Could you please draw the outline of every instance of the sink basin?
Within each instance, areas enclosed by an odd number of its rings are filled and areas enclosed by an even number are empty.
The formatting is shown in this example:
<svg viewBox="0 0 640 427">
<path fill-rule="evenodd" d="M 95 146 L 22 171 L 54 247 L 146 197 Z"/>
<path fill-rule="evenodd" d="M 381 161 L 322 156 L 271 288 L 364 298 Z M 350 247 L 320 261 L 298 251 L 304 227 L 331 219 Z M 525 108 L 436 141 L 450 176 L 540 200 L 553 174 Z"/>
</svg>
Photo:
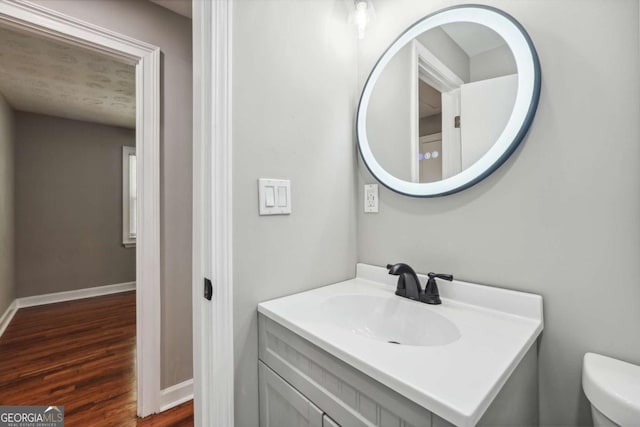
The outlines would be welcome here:
<svg viewBox="0 0 640 427">
<path fill-rule="evenodd" d="M 317 313 L 323 313 L 318 321 L 347 329 L 353 333 L 367 338 L 395 345 L 424 346 L 437 346 L 449 344 L 459 339 L 461 335 L 459 330 L 452 321 L 437 313 L 426 309 L 423 303 L 408 300 L 394 296 L 382 296 L 354 294 L 333 296 L 328 298 L 318 305 Z"/>
</svg>

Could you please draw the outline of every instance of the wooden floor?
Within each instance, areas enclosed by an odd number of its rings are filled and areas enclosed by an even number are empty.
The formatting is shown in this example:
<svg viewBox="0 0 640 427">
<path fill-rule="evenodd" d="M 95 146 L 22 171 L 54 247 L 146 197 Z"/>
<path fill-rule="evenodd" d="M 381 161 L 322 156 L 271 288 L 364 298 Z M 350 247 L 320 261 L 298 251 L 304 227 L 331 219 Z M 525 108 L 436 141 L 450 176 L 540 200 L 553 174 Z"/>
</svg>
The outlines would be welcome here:
<svg viewBox="0 0 640 427">
<path fill-rule="evenodd" d="M 50 305 L 19 309 L 0 340 L 0 405 L 65 405 L 65 427 L 80 426 L 193 426 L 193 409 L 191 401 L 163 413 L 143 419 L 136 418 L 135 347 L 136 342 L 135 291 Z"/>
</svg>

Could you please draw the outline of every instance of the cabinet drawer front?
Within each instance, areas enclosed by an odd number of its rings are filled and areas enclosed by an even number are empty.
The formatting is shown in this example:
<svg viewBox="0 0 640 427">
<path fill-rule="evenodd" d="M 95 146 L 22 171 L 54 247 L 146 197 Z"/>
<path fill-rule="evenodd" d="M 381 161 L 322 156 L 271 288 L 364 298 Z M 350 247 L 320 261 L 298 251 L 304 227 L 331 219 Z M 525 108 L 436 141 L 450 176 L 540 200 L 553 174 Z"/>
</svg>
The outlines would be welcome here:
<svg viewBox="0 0 640 427">
<path fill-rule="evenodd" d="M 276 374 L 269 367 L 258 361 L 260 391 L 260 427 L 323 427 L 323 413 L 299 392 Z"/>
</svg>

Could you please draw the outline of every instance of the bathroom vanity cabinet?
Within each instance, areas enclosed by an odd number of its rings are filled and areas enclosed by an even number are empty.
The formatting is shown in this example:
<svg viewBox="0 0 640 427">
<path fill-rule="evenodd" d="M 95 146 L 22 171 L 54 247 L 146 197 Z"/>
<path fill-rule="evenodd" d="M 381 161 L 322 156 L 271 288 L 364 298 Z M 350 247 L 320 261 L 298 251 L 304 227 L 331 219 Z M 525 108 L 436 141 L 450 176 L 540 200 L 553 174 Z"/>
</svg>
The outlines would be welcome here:
<svg viewBox="0 0 640 427">
<path fill-rule="evenodd" d="M 323 350 L 266 316 L 259 314 L 259 355 L 260 427 L 372 427 L 449 427 L 454 425 L 401 395 Z M 477 425 L 482 426 L 508 425 L 533 426 L 538 424 L 537 385 L 537 350 L 534 344 L 507 381 Z M 415 369 L 438 369 L 438 367 L 425 365 Z"/>
<path fill-rule="evenodd" d="M 538 426 L 538 408 L 537 339 L 543 328 L 542 298 L 537 295 L 454 280 L 440 287 L 441 305 L 430 305 L 396 296 L 396 278 L 381 267 L 357 264 L 356 278 L 258 304 L 260 416 L 260 427 L 327 426 L 358 427 L 413 427 Z M 426 276 L 418 274 L 419 283 L 425 283 Z"/>
</svg>

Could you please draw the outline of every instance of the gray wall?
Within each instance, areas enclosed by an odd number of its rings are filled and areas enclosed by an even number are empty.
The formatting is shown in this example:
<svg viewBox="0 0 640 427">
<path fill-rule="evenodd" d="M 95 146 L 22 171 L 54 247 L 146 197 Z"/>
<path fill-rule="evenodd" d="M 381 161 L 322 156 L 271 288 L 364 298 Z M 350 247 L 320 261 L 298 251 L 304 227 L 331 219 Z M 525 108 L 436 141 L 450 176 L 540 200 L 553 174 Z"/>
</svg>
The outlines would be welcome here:
<svg viewBox="0 0 640 427">
<path fill-rule="evenodd" d="M 517 73 L 517 67 L 511 50 L 507 45 L 503 45 L 494 49 L 481 53 L 470 58 L 470 81 L 473 82 L 504 76 Z"/>
<path fill-rule="evenodd" d="M 580 378 L 583 353 L 591 350 L 640 364 L 640 285 L 640 194 L 638 187 L 640 180 L 640 136 L 638 0 L 574 0 L 552 1 L 526 0 L 496 0 L 484 2 L 509 12 L 524 25 L 536 45 L 542 66 L 542 92 L 536 120 L 522 146 L 498 171 L 479 184 L 456 195 L 432 199 L 418 199 L 401 196 L 380 187 L 380 214 L 362 214 L 358 203 L 358 260 L 377 265 L 400 261 L 408 262 L 421 272 L 434 271 L 454 273 L 459 279 L 537 293 L 544 297 L 545 328 L 539 348 L 540 425 L 589 425 L 588 403 L 581 390 Z M 403 29 L 421 17 L 457 1 L 383 0 L 376 2 L 377 20 L 359 47 L 358 64 L 361 85 L 378 55 Z M 359 187 L 374 180 L 359 163 Z"/>
<path fill-rule="evenodd" d="M 356 96 L 355 29 L 347 26 L 347 11 L 343 0 L 272 0 L 233 2 L 233 56 L 234 232 L 234 300 L 235 414 L 237 427 L 254 427 L 258 424 L 257 350 L 257 322 L 256 307 L 258 302 L 354 277 L 356 257 L 355 181 L 356 167 L 352 131 Z M 291 178 L 292 212 L 290 216 L 258 217 L 257 182 L 258 177 Z"/>
<path fill-rule="evenodd" d="M 416 123 L 412 120 L 412 114 L 418 114 L 412 106 L 412 94 L 415 90 L 415 83 L 412 79 L 412 56 L 413 50 L 412 45 L 408 45 L 397 53 L 387 65 L 378 80 L 371 94 L 367 116 L 367 134 L 370 135 L 369 142 L 373 154 L 380 159 L 381 166 L 390 173 L 399 178 L 408 181 L 412 181 L 412 160 L 415 147 L 415 143 L 412 139 L 411 125 Z"/>
<path fill-rule="evenodd" d="M 14 144 L 14 127 L 13 120 L 14 112 L 0 93 L 0 318 L 15 297 L 14 240 L 15 236 L 14 229 L 14 164 L 13 160 Z"/>
<path fill-rule="evenodd" d="M 122 247 L 122 146 L 135 146 L 135 130 L 21 112 L 15 112 L 16 146 L 15 150 L 16 242 L 16 297 L 25 297 L 135 281 L 135 249 Z"/>
<path fill-rule="evenodd" d="M 65 0 L 34 0 L 34 2 L 77 18 L 158 46 L 162 52 L 162 89 L 163 103 L 161 111 L 161 265 L 162 333 L 161 386 L 165 388 L 188 379 L 192 377 L 191 268 L 192 198 L 192 62 L 191 20 L 171 12 L 146 0 L 111 0 L 89 1 Z"/>
</svg>

